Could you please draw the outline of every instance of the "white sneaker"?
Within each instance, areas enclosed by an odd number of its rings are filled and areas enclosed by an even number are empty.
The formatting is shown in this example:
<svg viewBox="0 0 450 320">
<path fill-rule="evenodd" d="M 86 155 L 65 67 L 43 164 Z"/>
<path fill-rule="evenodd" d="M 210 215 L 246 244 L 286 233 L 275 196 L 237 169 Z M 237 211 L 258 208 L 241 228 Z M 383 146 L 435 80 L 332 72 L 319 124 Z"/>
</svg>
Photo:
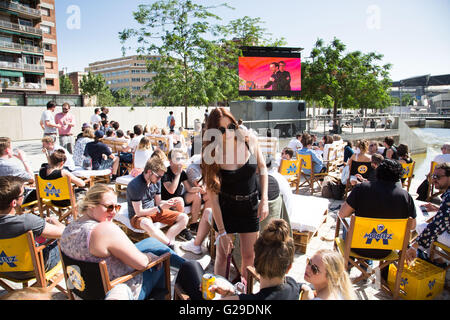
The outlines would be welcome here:
<svg viewBox="0 0 450 320">
<path fill-rule="evenodd" d="M 206 270 L 209 265 L 211 261 L 211 257 L 207 254 L 206 253 L 203 257 L 198 260 L 195 260 L 201 265 L 204 271 L 205 270 Z"/>
<path fill-rule="evenodd" d="M 187 242 L 182 243 L 180 247 L 184 250 L 187 251 L 191 252 L 195 254 L 200 254 L 202 253 L 201 246 L 198 246 L 194 245 L 194 239 L 191 240 Z"/>
</svg>

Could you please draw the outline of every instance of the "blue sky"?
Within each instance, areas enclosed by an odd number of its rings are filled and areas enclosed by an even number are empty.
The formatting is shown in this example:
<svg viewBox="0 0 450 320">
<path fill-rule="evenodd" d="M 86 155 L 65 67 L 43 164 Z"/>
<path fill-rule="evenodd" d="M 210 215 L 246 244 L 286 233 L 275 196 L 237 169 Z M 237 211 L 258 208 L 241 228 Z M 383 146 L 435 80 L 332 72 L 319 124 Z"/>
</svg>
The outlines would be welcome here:
<svg viewBox="0 0 450 320">
<path fill-rule="evenodd" d="M 335 37 L 343 41 L 348 51 L 359 50 L 365 53 L 374 51 L 384 55 L 383 63 L 392 63 L 391 78 L 397 80 L 427 74 L 437 75 L 450 73 L 450 1 L 446 0 L 390 0 L 319 0 L 315 1 L 293 0 L 222 0 L 199 0 L 195 2 L 205 5 L 219 4 L 225 2 L 236 10 L 222 8 L 212 11 L 222 18 L 222 23 L 245 16 L 260 17 L 273 38 L 285 38 L 288 46 L 305 48 L 301 56 L 307 58 L 316 40 L 321 37 L 327 44 Z M 122 53 L 118 33 L 125 28 L 136 26 L 132 14 L 139 4 L 152 3 L 152 0 L 56 0 L 56 7 L 59 65 L 60 70 L 66 67 L 68 71 L 82 71 L 92 62 L 119 57 Z M 80 10 L 79 28 L 70 27 L 74 12 L 66 11 L 75 4 Z"/>
</svg>

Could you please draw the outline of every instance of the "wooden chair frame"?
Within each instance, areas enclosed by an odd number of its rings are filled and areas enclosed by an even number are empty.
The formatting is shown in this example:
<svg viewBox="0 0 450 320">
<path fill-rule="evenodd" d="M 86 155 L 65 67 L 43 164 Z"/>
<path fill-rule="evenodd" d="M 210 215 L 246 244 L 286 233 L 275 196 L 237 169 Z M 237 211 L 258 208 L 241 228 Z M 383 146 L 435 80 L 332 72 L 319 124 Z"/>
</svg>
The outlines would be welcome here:
<svg viewBox="0 0 450 320">
<path fill-rule="evenodd" d="M 46 272 L 45 269 L 45 265 L 43 251 L 52 241 L 50 241 L 45 244 L 40 245 L 36 247 L 35 243 L 35 239 L 32 231 L 28 231 L 26 234 L 28 248 L 21 248 L 24 249 L 28 249 L 30 253 L 29 257 L 32 261 L 34 269 L 35 275 L 33 278 L 22 280 L 15 279 L 11 277 L 0 275 L 0 285 L 9 292 L 13 292 L 18 289 L 14 289 L 1 279 L 2 278 L 15 283 L 22 283 L 23 288 L 29 287 L 29 282 L 36 281 L 30 286 L 33 287 L 46 288 L 49 292 L 56 288 L 61 292 L 68 296 L 68 292 L 58 284 L 63 280 L 64 276 L 62 272 L 58 273 L 61 269 L 61 261 L 52 269 Z"/>
<path fill-rule="evenodd" d="M 397 272 L 393 291 L 389 289 L 389 286 L 385 283 L 383 279 L 380 279 L 382 284 L 381 288 L 392 295 L 393 299 L 397 299 L 399 294 L 401 278 L 405 263 L 407 247 L 411 236 L 411 227 L 413 222 L 413 218 L 403 219 L 400 220 L 406 220 L 405 232 L 403 236 L 402 247 L 399 253 L 392 254 L 387 257 L 381 259 L 377 259 L 369 257 L 364 257 L 355 253 L 351 250 L 351 246 L 353 238 L 353 233 L 357 217 L 353 214 L 350 218 L 350 227 L 346 220 L 338 217 L 336 223 L 334 248 L 343 255 L 345 265 L 349 265 L 348 270 L 349 272 L 352 267 L 356 267 L 362 274 L 351 282 L 356 283 L 364 279 L 368 279 L 375 271 L 377 269 L 381 270 L 393 263 L 397 266 Z M 347 235 L 343 247 L 341 245 L 343 240 L 339 237 L 341 222 L 347 231 Z M 364 260 L 376 260 L 380 261 L 379 266 L 372 270 Z M 384 220 L 386 223 L 393 219 L 377 219 L 381 224 Z"/>
<path fill-rule="evenodd" d="M 44 218 L 44 212 L 46 212 L 46 216 L 50 218 L 51 211 L 58 215 L 59 222 L 66 221 L 72 215 L 74 220 L 76 220 L 78 216 L 78 212 L 77 208 L 75 195 L 74 190 L 74 186 L 72 185 L 70 177 L 63 177 L 56 180 L 47 180 L 43 179 L 37 174 L 35 174 L 36 193 L 40 216 Z M 70 206 L 66 207 L 60 207 L 53 204 L 50 199 L 44 198 L 41 197 L 41 191 L 39 185 L 39 180 L 45 181 L 54 182 L 61 179 L 66 181 L 67 192 L 69 193 L 69 198 L 59 199 L 57 200 L 70 200 Z"/>
<path fill-rule="evenodd" d="M 166 300 L 171 300 L 171 293 L 170 270 L 170 253 L 165 253 L 147 265 L 147 267 L 143 270 L 137 270 L 117 278 L 113 280 L 110 279 L 108 270 L 107 265 L 105 259 L 97 263 L 100 270 L 101 278 L 102 285 L 104 289 L 105 295 L 115 286 L 121 283 L 123 283 L 131 279 L 147 270 L 160 264 L 164 264 L 165 279 L 165 283 L 167 290 L 165 297 Z M 64 276 L 67 286 L 68 295 L 70 300 L 75 300 L 74 294 L 70 288 L 71 287 L 69 278 L 67 272 L 67 267 L 64 262 L 63 256 L 64 254 L 61 249 L 59 242 L 58 244 L 61 255 L 61 261 L 63 266 L 63 270 Z"/>
<path fill-rule="evenodd" d="M 443 193 L 443 191 L 434 192 L 434 186 L 432 178 L 433 173 L 435 168 L 438 163 L 433 161 L 432 161 L 430 166 L 430 170 L 428 175 L 427 176 L 428 183 L 427 198 L 427 202 L 431 202 L 433 198 Z"/>
<path fill-rule="evenodd" d="M 402 177 L 402 179 L 406 179 L 402 184 L 403 189 L 404 188 L 406 187 L 406 190 L 409 192 L 410 187 L 412 180 L 414 176 L 415 161 L 409 164 L 403 163 L 401 163 L 401 164 L 403 168 L 406 172 L 405 173 Z"/>
<path fill-rule="evenodd" d="M 312 155 L 306 155 L 298 154 L 298 152 L 296 156 L 300 163 L 300 174 L 305 180 L 304 182 L 300 184 L 298 188 L 299 188 L 308 183 L 311 190 L 311 195 L 313 195 L 314 191 L 314 183 L 318 183 L 318 184 L 321 188 L 321 180 L 325 177 L 329 175 L 329 165 L 328 161 L 325 165 L 326 171 L 324 172 L 318 173 L 314 173 L 314 168 L 312 159 Z M 310 170 L 310 174 L 306 174 L 301 170 L 304 169 Z M 304 161 L 305 162 L 310 165 L 308 167 L 304 167 Z M 305 161 L 303 160 L 304 158 L 309 160 Z"/>
<path fill-rule="evenodd" d="M 433 260 L 435 255 L 437 255 L 447 260 L 450 260 L 450 248 L 443 244 L 439 242 L 436 241 L 432 243 L 430 247 L 430 259 Z M 448 270 L 450 268 L 450 264 L 449 263 L 445 269 L 446 270 Z"/>
</svg>

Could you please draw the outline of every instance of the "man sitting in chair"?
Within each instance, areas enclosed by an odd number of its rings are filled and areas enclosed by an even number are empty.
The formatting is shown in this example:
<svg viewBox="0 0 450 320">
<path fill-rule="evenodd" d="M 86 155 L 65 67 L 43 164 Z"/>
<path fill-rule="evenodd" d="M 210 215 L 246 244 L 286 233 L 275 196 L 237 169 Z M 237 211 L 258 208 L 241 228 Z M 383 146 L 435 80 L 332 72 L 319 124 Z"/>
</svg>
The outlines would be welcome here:
<svg viewBox="0 0 450 320">
<path fill-rule="evenodd" d="M 127 198 L 130 221 L 133 228 L 145 230 L 151 236 L 172 248 L 176 237 L 180 232 L 186 228 L 189 218 L 186 214 L 182 212 L 178 202 L 171 199 L 164 201 L 161 200 L 161 181 L 160 181 L 167 169 L 161 159 L 157 157 L 153 157 L 148 160 L 142 174 L 133 179 L 127 186 Z M 170 227 L 166 234 L 165 234 L 153 224 L 157 222 L 165 224 Z M 176 209 L 177 211 L 171 210 Z"/>
<path fill-rule="evenodd" d="M 351 216 L 354 212 L 356 216 L 362 217 L 388 219 L 405 219 L 410 217 L 414 219 L 411 227 L 414 231 L 416 224 L 416 212 L 414 202 L 410 194 L 397 184 L 402 174 L 402 166 L 396 160 L 385 159 L 379 166 L 376 171 L 377 181 L 365 182 L 356 185 L 342 206 L 339 212 L 339 217 L 343 218 Z M 391 250 L 373 249 L 351 249 L 356 253 L 363 256 L 378 259 L 386 257 L 390 254 Z"/>
<path fill-rule="evenodd" d="M 422 251 L 428 249 L 431 245 L 441 234 L 450 233 L 449 213 L 450 211 L 449 204 L 450 206 L 450 162 L 445 162 L 436 166 L 432 177 L 435 187 L 441 191 L 443 191 L 442 200 L 440 207 L 437 207 L 430 203 L 425 206 L 428 211 L 438 211 L 431 221 L 415 240 L 407 252 L 407 261 L 412 262 L 417 255 L 416 250 L 420 249 Z"/>
<path fill-rule="evenodd" d="M 28 214 L 16 215 L 15 207 L 22 205 L 24 194 L 24 180 L 18 177 L 8 176 L 0 177 L 0 239 L 8 239 L 17 237 L 29 231 L 33 231 L 34 236 L 37 242 L 41 243 L 45 242 L 46 238 L 55 239 L 60 239 L 65 227 L 57 218 L 53 217 L 44 219 L 34 214 Z M 44 257 L 45 271 L 50 270 L 57 265 L 60 260 L 59 252 L 56 241 L 44 249 L 43 255 Z M 20 272 L 8 273 L 7 276 L 20 280 L 34 277 L 34 271 L 29 272 Z"/>
</svg>

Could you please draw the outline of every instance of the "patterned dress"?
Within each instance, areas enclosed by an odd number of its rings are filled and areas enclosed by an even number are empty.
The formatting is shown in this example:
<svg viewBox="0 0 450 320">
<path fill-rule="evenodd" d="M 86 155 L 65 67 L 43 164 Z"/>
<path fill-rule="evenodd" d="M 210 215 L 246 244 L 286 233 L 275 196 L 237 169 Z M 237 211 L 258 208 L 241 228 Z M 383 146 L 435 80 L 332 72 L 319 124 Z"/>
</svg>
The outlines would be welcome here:
<svg viewBox="0 0 450 320">
<path fill-rule="evenodd" d="M 449 220 L 450 206 L 450 191 L 449 189 L 443 194 L 442 199 L 442 203 L 437 213 L 432 220 L 423 231 L 417 238 L 417 243 L 421 246 L 425 248 L 429 248 L 433 242 L 437 239 L 439 235 L 443 234 L 445 232 L 450 233 L 450 224 Z"/>
</svg>

